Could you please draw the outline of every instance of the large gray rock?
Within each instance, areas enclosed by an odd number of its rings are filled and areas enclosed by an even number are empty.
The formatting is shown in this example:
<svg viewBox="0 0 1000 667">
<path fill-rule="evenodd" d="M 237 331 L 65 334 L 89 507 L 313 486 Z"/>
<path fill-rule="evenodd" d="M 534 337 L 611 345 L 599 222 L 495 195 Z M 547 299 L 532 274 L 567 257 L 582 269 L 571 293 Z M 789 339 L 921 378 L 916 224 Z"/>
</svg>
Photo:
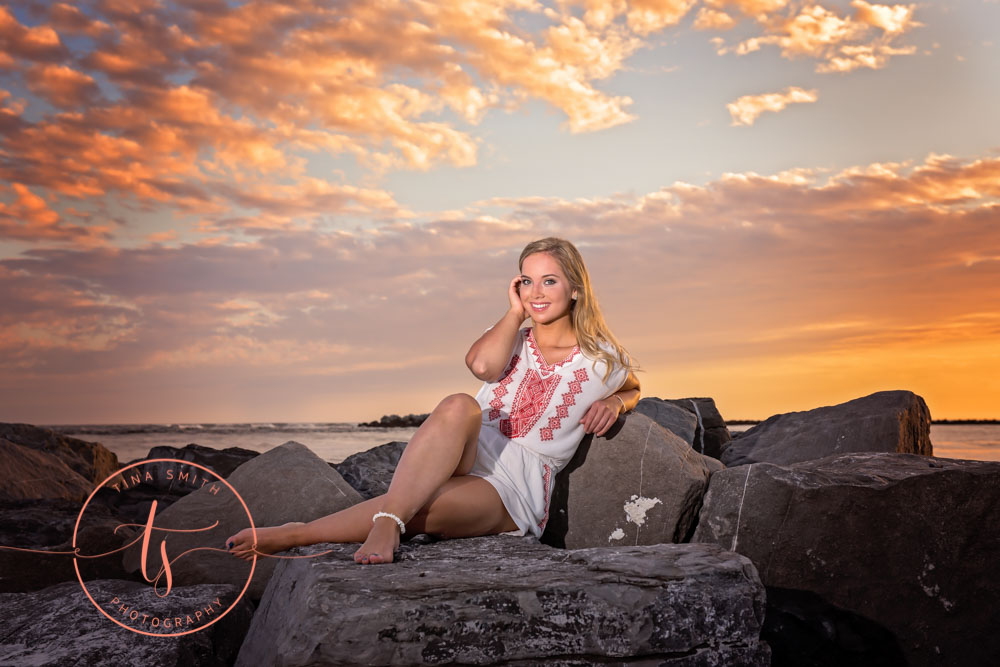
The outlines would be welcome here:
<svg viewBox="0 0 1000 667">
<path fill-rule="evenodd" d="M 994 665 L 1000 656 L 1000 641 L 991 609 L 1000 598 L 1000 581 L 993 575 L 1000 546 L 1000 462 L 964 461 L 903 454 L 863 453 L 837 456 L 785 466 L 763 463 L 727 469 L 712 476 L 693 541 L 714 543 L 748 556 L 756 565 L 767 588 L 812 592 L 835 607 L 885 627 L 911 665 Z"/>
<path fill-rule="evenodd" d="M 59 460 L 89 483 L 92 488 L 103 481 L 119 468 L 117 456 L 101 444 L 89 442 L 66 436 L 45 428 L 19 423 L 0 423 L 0 437 L 14 444 L 48 454 Z"/>
<path fill-rule="evenodd" d="M 643 414 L 629 413 L 601 438 L 584 438 L 570 463 L 557 476 L 553 488 L 549 519 L 542 541 L 552 546 L 571 548 L 626 545 L 643 545 L 684 541 L 694 526 L 711 471 L 724 468 L 717 460 L 697 454 L 684 440 L 661 427 Z"/>
<path fill-rule="evenodd" d="M 768 665 L 768 647 L 758 640 L 764 605 L 763 591 L 753 566 L 744 558 L 711 545 L 664 545 L 567 551 L 549 548 L 532 540 L 504 535 L 421 544 L 404 543 L 394 564 L 362 567 L 352 561 L 353 545 L 319 545 L 293 550 L 300 554 L 330 552 L 317 558 L 282 561 L 257 611 L 236 665 L 253 665 L 536 664 L 557 665 L 603 663 L 681 665 Z"/>
<path fill-rule="evenodd" d="M 62 666 L 95 665 L 135 665 L 173 667 L 178 665 L 225 666 L 232 663 L 252 617 L 252 606 L 244 599 L 215 624 L 180 637 L 152 637 L 129 631 L 113 623 L 98 611 L 84 594 L 78 582 L 67 582 L 32 593 L 0 594 L 0 664 Z M 126 605 L 110 603 L 117 597 L 131 609 L 141 610 L 150 617 L 167 617 L 181 610 L 189 611 L 217 598 L 226 609 L 238 593 L 238 589 L 228 586 L 209 585 L 175 588 L 165 597 L 158 597 L 150 587 L 138 583 L 113 580 L 88 581 L 88 589 L 97 601 L 111 614 L 122 619 L 120 608 Z"/>
<path fill-rule="evenodd" d="M 151 448 L 145 459 L 170 459 L 188 461 L 205 466 L 225 479 L 244 463 L 260 455 L 259 452 L 238 447 L 229 447 L 221 450 L 192 443 L 182 448 L 170 446 L 158 446 Z M 191 489 L 179 483 L 177 479 L 168 479 L 164 471 L 172 465 L 168 462 L 151 464 L 147 469 L 153 470 L 155 482 L 147 486 L 158 491 L 175 492 L 185 496 Z"/>
<path fill-rule="evenodd" d="M 341 463 L 331 464 L 350 485 L 360 493 L 363 498 L 369 499 L 386 493 L 399 460 L 407 442 L 394 441 L 347 457 Z"/>
<path fill-rule="evenodd" d="M 698 422 L 697 416 L 691 411 L 678 406 L 670 401 L 654 397 L 641 398 L 633 412 L 645 415 L 665 429 L 673 433 L 693 446 L 696 441 Z"/>
<path fill-rule="evenodd" d="M 719 459 L 721 453 L 732 438 L 731 434 L 713 399 L 708 397 L 694 397 L 677 399 L 665 399 L 666 402 L 689 411 L 697 418 L 697 429 L 692 445 L 697 452 Z"/>
<path fill-rule="evenodd" d="M 333 468 L 300 443 L 288 442 L 242 464 L 227 479 L 246 502 L 255 525 L 259 527 L 277 525 L 292 521 L 310 521 L 353 505 L 363 499 Z M 242 586 L 247 580 L 251 564 L 226 553 L 224 542 L 227 537 L 249 525 L 245 510 L 228 490 L 212 492 L 214 484 L 202 486 L 175 502 L 161 514 L 157 512 L 155 525 L 162 528 L 187 529 L 206 527 L 217 521 L 219 525 L 208 531 L 167 534 L 173 579 L 179 585 L 206 583 L 226 583 Z M 248 594 L 254 600 L 260 598 L 279 558 L 257 558 Z M 123 563 L 129 573 L 140 569 L 140 543 L 125 551 Z M 147 573 L 156 573 L 161 567 L 158 536 L 148 551 Z M 174 560 L 189 549 L 208 548 Z M 190 467 L 190 475 L 205 475 L 202 471 Z M 136 539 L 131 533 L 124 543 Z"/>
<path fill-rule="evenodd" d="M 76 581 L 73 556 L 73 531 L 79 517 L 80 521 L 76 544 L 81 556 L 95 556 L 119 549 L 122 541 L 112 531 L 123 522 L 115 517 L 107 507 L 99 503 L 92 503 L 81 518 L 81 503 L 55 499 L 38 499 L 34 500 L 0 500 L 0 544 L 20 549 L 46 551 L 51 553 L 39 554 L 28 551 L 0 548 L 0 592 L 22 592 L 39 590 L 63 581 Z M 84 578 L 126 578 L 117 557 L 81 558 L 76 561 Z"/>
<path fill-rule="evenodd" d="M 850 452 L 884 452 L 932 455 L 929 409 L 923 399 L 909 391 L 896 390 L 879 392 L 840 404 L 806 411 L 778 414 L 748 430 L 740 438 L 733 440 L 721 455 L 721 460 L 729 467 L 758 462 L 788 464 Z"/>
<path fill-rule="evenodd" d="M 93 484 L 68 466 L 60 459 L 49 453 L 16 444 L 0 437 L 0 468 L 5 472 L 0 478 L 0 499 L 7 500 L 50 499 L 74 501 L 81 504 L 94 488 Z"/>
</svg>

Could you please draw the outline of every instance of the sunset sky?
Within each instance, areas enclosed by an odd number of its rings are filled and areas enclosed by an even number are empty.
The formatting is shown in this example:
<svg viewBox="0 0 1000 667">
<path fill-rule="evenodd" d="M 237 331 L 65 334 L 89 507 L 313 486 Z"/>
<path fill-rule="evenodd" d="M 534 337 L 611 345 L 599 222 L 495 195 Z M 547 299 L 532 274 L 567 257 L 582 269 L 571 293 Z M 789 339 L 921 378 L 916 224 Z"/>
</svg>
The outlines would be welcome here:
<svg viewBox="0 0 1000 667">
<path fill-rule="evenodd" d="M 519 250 L 532 239 L 555 234 L 575 241 L 587 260 L 606 319 L 640 365 L 643 396 L 711 396 L 727 419 L 755 418 L 838 403 L 879 390 L 909 389 L 924 397 L 934 418 L 998 418 L 1000 408 L 1000 1 L 978 0 L 879 5 L 860 0 L 644 0 L 275 2 L 116 0 L 64 3 L 13 1 L 0 8 L 0 421 L 45 424 L 162 422 L 359 421 L 390 413 L 428 412 L 446 394 L 479 389 L 462 361 L 470 343 L 503 314 Z"/>
</svg>

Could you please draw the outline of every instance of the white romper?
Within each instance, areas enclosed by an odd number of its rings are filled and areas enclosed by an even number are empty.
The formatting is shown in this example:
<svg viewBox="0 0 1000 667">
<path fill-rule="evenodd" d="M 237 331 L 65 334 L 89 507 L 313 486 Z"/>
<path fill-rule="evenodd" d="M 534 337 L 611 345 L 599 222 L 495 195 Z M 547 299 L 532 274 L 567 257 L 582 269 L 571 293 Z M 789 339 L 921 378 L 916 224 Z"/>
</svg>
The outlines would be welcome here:
<svg viewBox="0 0 1000 667">
<path fill-rule="evenodd" d="M 570 462 L 586 432 L 580 421 L 593 403 L 614 393 L 623 385 L 628 375 L 627 370 L 617 364 L 605 383 L 603 379 L 606 362 L 585 357 L 577 345 L 565 359 L 548 365 L 534 341 L 531 327 L 519 331 L 503 373 L 496 381 L 484 383 L 475 397 L 483 410 L 476 462 L 469 474 L 485 478 L 496 488 L 506 509 L 519 528 L 510 534 L 542 536 L 547 521 L 553 481 L 556 474 Z M 614 354 L 612 346 L 602 343 L 602 348 Z"/>
</svg>

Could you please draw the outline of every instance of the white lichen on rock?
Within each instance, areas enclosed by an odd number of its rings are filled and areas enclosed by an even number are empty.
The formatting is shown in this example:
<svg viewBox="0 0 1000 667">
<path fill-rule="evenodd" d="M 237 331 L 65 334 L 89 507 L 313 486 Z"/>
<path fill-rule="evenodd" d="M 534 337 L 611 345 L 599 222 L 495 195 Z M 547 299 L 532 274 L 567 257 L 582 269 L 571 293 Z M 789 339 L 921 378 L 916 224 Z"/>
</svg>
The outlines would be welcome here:
<svg viewBox="0 0 1000 667">
<path fill-rule="evenodd" d="M 625 503 L 624 508 L 627 520 L 640 526 L 645 523 L 646 513 L 654 506 L 661 503 L 661 500 L 657 498 L 649 498 L 632 495 L 631 500 Z"/>
<path fill-rule="evenodd" d="M 625 535 L 624 531 L 620 528 L 616 528 L 611 534 L 608 539 L 609 542 L 613 540 L 619 540 L 623 539 Z"/>
</svg>

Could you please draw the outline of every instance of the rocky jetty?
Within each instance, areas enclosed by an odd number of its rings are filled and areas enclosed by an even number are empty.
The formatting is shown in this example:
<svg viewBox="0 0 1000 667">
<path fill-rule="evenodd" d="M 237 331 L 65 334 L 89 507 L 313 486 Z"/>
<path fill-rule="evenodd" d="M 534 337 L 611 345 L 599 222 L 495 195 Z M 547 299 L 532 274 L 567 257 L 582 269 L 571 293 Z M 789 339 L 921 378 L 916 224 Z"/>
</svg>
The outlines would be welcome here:
<svg viewBox="0 0 1000 667">
<path fill-rule="evenodd" d="M 800 653 L 803 645 L 830 655 L 854 656 L 851 664 L 871 664 L 875 657 L 902 654 L 909 665 L 986 665 L 1000 657 L 1000 642 L 989 608 L 1000 596 L 1000 584 L 990 575 L 1000 549 L 1000 462 L 963 461 L 905 454 L 861 453 L 835 456 L 784 466 L 762 463 L 732 468 L 713 474 L 693 541 L 713 543 L 750 557 L 769 591 L 769 617 L 808 616 L 842 619 L 800 642 L 787 625 L 784 637 L 771 635 L 772 647 L 781 664 L 811 664 L 812 656 Z M 810 601 L 788 592 L 810 592 Z M 844 618 L 863 620 L 867 629 L 859 630 L 861 626 Z"/>
<path fill-rule="evenodd" d="M 378 421 L 373 421 L 360 423 L 357 425 L 363 427 L 384 428 L 388 428 L 392 427 L 396 428 L 405 427 L 419 427 L 429 415 L 427 414 L 410 414 L 403 416 L 394 414 L 382 416 Z"/>
<path fill-rule="evenodd" d="M 585 437 L 571 462 L 557 474 L 553 487 L 549 518 L 542 541 L 549 545 L 566 548 L 603 547 L 621 545 L 647 545 L 684 541 L 693 528 L 711 472 L 724 467 L 718 460 L 696 453 L 690 444 L 643 414 L 634 413 L 621 420 L 602 437 Z"/>
<path fill-rule="evenodd" d="M 788 464 L 851 452 L 887 452 L 932 455 L 932 447 L 929 435 L 931 417 L 927 406 L 922 398 L 909 391 L 894 390 L 878 392 L 837 405 L 818 408 L 813 410 L 775 415 L 747 431 L 723 450 L 720 459 L 729 467 L 750 463 L 764 462 Z"/>
<path fill-rule="evenodd" d="M 279 566 L 254 618 L 236 664 L 328 665 L 453 664 L 479 665 L 520 664 L 572 665 L 603 664 L 714 665 L 768 665 L 768 648 L 758 640 L 765 598 L 755 569 L 747 559 L 714 546 L 685 544 L 561 551 L 524 538 L 492 536 L 415 545 L 404 543 L 394 563 L 380 566 L 377 574 L 353 563 L 351 545 L 321 545 L 293 550 L 301 555 L 330 551 L 316 558 L 284 561 Z"/>
<path fill-rule="evenodd" d="M 931 457 L 929 413 L 921 397 L 905 391 L 880 392 L 839 405 L 774 416 L 733 440 L 712 399 L 646 399 L 603 437 L 585 439 L 571 464 L 557 476 L 544 541 L 505 535 L 443 542 L 417 535 L 404 543 L 394 564 L 364 567 L 352 562 L 355 545 L 319 545 L 291 550 L 305 559 L 258 559 L 259 570 L 228 625 L 195 633 L 156 655 L 137 635 L 123 644 L 130 653 L 116 653 L 101 637 L 130 635 L 104 617 L 81 595 L 71 558 L 0 551 L 0 664 L 136 661 L 151 664 L 455 664 L 880 665 L 997 664 L 1000 654 L 988 611 L 1000 592 L 989 576 L 1000 541 L 1000 464 Z M 150 452 L 150 458 L 180 459 L 221 471 L 245 499 L 257 526 L 314 518 L 386 491 L 405 444 L 396 441 L 329 465 L 295 442 L 263 454 L 189 447 Z M 80 507 L 79 494 L 109 475 L 99 444 L 62 442 L 34 427 L 0 424 L 0 462 L 12 462 L 22 479 L 0 484 L 0 544 L 67 551 Z M 222 523 L 205 540 L 220 560 L 207 566 L 176 562 L 176 590 L 222 585 L 230 594 L 246 583 L 248 564 L 221 553 L 224 538 L 241 527 L 246 515 L 185 484 L 162 483 L 167 468 L 149 463 L 157 481 L 118 493 L 106 490 L 95 494 L 76 536 L 85 553 L 107 552 L 123 543 L 110 529 L 121 522 L 144 523 L 151 501 L 158 500 L 157 521 L 189 528 L 211 515 Z M 86 581 L 132 594 L 149 587 L 118 558 L 79 561 Z M 171 533 L 170 550 L 191 545 Z M 69 657 L 73 641 L 82 647 L 79 660 Z M 58 474 L 76 483 L 49 483 Z"/>
</svg>

